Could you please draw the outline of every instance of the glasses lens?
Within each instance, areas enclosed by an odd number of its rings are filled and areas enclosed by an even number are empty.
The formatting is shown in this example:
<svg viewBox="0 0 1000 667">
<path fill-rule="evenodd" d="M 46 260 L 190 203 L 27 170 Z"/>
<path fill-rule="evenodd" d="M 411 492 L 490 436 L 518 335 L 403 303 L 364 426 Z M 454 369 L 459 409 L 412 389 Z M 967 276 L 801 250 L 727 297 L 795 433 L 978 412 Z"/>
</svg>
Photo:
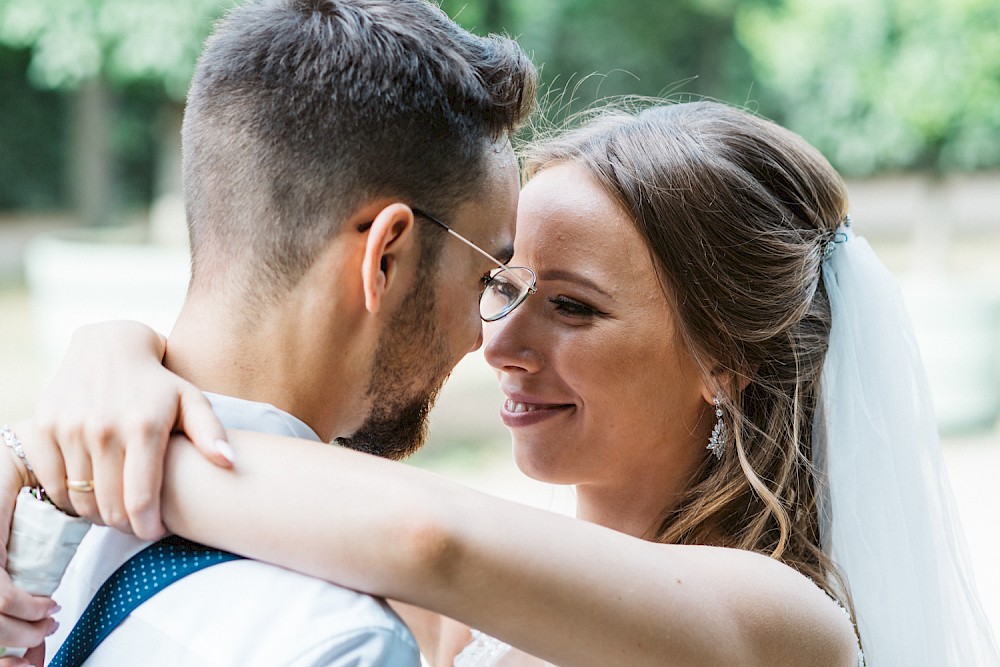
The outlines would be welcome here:
<svg viewBox="0 0 1000 667">
<path fill-rule="evenodd" d="M 488 321 L 495 321 L 505 316 L 517 307 L 533 289 L 535 281 L 534 273 L 526 267 L 507 267 L 495 269 L 481 296 L 480 303 L 480 313 L 483 320 Z"/>
</svg>

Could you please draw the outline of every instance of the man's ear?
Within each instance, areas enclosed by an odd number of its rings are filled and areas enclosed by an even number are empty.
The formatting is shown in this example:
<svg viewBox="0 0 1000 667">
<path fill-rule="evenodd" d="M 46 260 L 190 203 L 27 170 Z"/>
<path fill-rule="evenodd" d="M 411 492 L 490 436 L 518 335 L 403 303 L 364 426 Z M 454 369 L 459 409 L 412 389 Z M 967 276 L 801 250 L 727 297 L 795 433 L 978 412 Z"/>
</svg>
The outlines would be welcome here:
<svg viewBox="0 0 1000 667">
<path fill-rule="evenodd" d="M 418 249 L 415 241 L 413 212 L 406 204 L 394 203 L 380 209 L 369 229 L 362 265 L 362 276 L 366 310 L 373 314 L 377 313 L 382 306 L 388 292 L 397 281 L 400 266 L 399 262 L 403 259 L 415 259 L 415 253 Z"/>
</svg>

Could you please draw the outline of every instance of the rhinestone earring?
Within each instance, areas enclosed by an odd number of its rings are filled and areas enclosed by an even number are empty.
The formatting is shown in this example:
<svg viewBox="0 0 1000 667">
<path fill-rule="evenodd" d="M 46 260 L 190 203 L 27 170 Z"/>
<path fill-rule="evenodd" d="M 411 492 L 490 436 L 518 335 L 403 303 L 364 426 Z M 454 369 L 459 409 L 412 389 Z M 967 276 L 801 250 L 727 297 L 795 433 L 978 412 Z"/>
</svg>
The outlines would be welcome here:
<svg viewBox="0 0 1000 667">
<path fill-rule="evenodd" d="M 717 421 L 714 427 L 708 444 L 706 448 L 715 455 L 717 459 L 721 459 L 726 447 L 727 436 L 723 419 L 723 413 L 719 396 L 716 396 L 713 400 Z"/>
</svg>

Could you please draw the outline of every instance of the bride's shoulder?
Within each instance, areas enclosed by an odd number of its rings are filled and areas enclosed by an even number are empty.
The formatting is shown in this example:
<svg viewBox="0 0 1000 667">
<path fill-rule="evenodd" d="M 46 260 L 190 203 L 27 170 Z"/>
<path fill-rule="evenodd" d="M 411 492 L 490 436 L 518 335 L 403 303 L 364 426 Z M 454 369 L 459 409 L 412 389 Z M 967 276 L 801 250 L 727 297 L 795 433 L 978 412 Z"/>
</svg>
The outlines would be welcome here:
<svg viewBox="0 0 1000 667">
<path fill-rule="evenodd" d="M 855 667 L 858 663 L 858 644 L 850 615 L 822 587 L 790 566 L 768 556 L 741 550 L 704 546 L 705 552 L 699 556 L 719 559 L 712 568 L 718 577 L 717 598 L 731 600 L 729 610 L 742 633 L 749 637 L 759 653 L 767 657 L 766 664 L 800 664 L 803 656 L 814 657 L 815 664 Z"/>
<path fill-rule="evenodd" d="M 776 598 L 771 604 L 772 608 L 784 607 L 784 611 L 774 616 L 779 619 L 772 631 L 779 635 L 783 634 L 786 628 L 803 639 L 811 648 L 812 656 L 828 656 L 819 664 L 840 665 L 847 667 L 859 667 L 864 664 L 860 659 L 860 652 L 855 626 L 848 611 L 823 588 L 811 579 L 802 575 L 787 565 L 779 564 L 794 573 L 790 580 L 798 579 L 794 584 L 790 581 L 779 590 L 773 591 Z"/>
</svg>

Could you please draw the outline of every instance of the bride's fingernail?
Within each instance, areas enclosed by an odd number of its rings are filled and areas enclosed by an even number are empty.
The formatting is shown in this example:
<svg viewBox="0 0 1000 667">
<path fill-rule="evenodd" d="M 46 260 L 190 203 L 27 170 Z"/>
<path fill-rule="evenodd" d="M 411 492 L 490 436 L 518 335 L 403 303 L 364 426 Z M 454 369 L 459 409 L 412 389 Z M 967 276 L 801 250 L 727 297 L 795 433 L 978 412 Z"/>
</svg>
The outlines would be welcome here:
<svg viewBox="0 0 1000 667">
<path fill-rule="evenodd" d="M 52 625 L 48 633 L 49 636 L 53 634 L 57 631 L 59 627 L 59 623 L 57 621 L 53 621 Z"/>
<path fill-rule="evenodd" d="M 61 606 L 57 604 L 54 604 L 50 609 L 49 614 L 51 615 L 57 613 L 61 610 Z"/>
<path fill-rule="evenodd" d="M 231 463 L 234 463 L 235 459 L 235 452 L 230 444 L 224 440 L 218 438 L 214 443 L 216 450 L 226 459 Z"/>
</svg>

